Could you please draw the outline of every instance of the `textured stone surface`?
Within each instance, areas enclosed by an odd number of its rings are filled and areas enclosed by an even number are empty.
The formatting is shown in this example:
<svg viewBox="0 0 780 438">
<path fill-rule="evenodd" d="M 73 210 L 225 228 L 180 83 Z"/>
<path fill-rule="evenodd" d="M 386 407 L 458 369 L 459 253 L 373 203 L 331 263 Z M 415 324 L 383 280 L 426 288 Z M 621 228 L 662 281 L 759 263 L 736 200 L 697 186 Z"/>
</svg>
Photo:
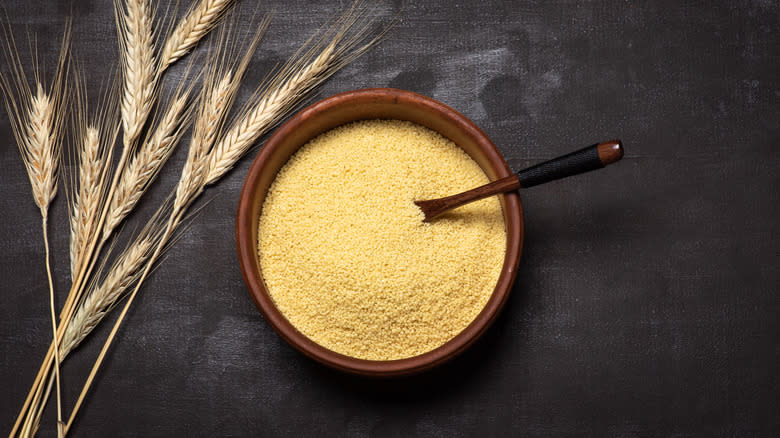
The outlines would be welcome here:
<svg viewBox="0 0 780 438">
<path fill-rule="evenodd" d="M 235 256 L 234 217 L 239 191 L 251 159 L 246 159 L 203 198 L 209 200 L 144 288 L 119 336 L 73 431 L 78 436 L 475 436 L 546 436 L 580 434 L 602 436 L 777 436 L 780 432 L 778 377 L 778 256 L 780 44 L 777 2 L 756 0 L 740 2 L 582 2 L 557 0 L 526 2 L 388 2 L 378 4 L 376 14 L 399 21 L 383 43 L 332 78 L 317 96 L 363 87 L 390 86 L 426 93 L 468 115 L 494 140 L 515 170 L 600 140 L 622 137 L 628 151 L 624 161 L 606 170 L 535 188 L 523 194 L 527 236 L 517 283 L 504 313 L 484 338 L 459 359 L 430 374 L 396 381 L 366 381 L 327 370 L 292 350 L 263 321 L 245 290 Z M 46 287 L 39 219 L 4 110 L 0 114 L 0 383 L 0 429 L 9 430 L 49 341 Z M 74 43 L 95 98 L 117 58 L 111 1 L 4 0 L 3 5 L 18 39 L 23 41 L 25 27 L 38 35 L 38 51 L 47 66 L 53 63 L 66 13 L 74 14 Z M 276 11 L 269 32 L 258 52 L 247 82 L 256 84 L 276 62 L 286 59 L 320 25 L 346 3 L 272 1 L 257 5 L 246 1 L 240 10 L 242 30 L 255 12 Z M 52 209 L 53 264 L 60 304 L 68 286 L 66 198 L 62 190 Z M 69 408 L 107 329 L 103 327 L 64 366 L 66 412 Z M 177 179 L 186 150 L 181 148 L 126 228 L 141 224 Z M 46 412 L 41 436 L 54 436 L 52 404 Z"/>
</svg>

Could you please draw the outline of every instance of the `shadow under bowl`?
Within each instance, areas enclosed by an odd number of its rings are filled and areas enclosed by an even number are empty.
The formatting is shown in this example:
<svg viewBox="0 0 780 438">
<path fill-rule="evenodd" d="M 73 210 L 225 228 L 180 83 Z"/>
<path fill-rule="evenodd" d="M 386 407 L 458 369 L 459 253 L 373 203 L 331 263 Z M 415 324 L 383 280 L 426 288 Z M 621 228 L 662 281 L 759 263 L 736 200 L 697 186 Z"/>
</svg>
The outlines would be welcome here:
<svg viewBox="0 0 780 438">
<path fill-rule="evenodd" d="M 482 335 L 496 318 L 507 300 L 516 275 L 523 243 L 523 218 L 520 198 L 515 192 L 499 196 L 504 215 L 507 243 L 503 266 L 496 287 L 484 308 L 464 330 L 446 343 L 427 353 L 404 359 L 382 361 L 359 359 L 334 352 L 316 343 L 298 331 L 281 313 L 274 304 L 264 281 L 257 248 L 259 219 L 265 197 L 277 174 L 291 156 L 310 140 L 322 133 L 344 124 L 360 120 L 381 119 L 394 119 L 410 121 L 436 131 L 462 148 L 482 169 L 491 181 L 508 176 L 512 173 L 502 156 L 490 140 L 474 123 L 453 109 L 435 100 L 412 92 L 387 88 L 376 88 L 351 91 L 332 96 L 303 109 L 278 129 L 268 140 L 252 164 L 241 192 L 236 222 L 236 237 L 239 260 L 244 280 L 256 305 L 266 320 L 282 338 L 302 353 L 323 364 L 342 371 L 360 375 L 383 377 L 410 375 L 430 369 L 451 359 L 466 349 Z"/>
</svg>

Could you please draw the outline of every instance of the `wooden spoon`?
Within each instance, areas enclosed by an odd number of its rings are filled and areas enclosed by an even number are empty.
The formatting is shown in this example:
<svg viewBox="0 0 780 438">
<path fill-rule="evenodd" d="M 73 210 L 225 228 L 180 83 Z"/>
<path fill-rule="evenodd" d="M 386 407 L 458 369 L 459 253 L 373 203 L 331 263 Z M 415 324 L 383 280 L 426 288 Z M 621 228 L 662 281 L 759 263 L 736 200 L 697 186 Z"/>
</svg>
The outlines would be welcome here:
<svg viewBox="0 0 780 438">
<path fill-rule="evenodd" d="M 536 165 L 509 176 L 461 193 L 442 198 L 414 202 L 422 211 L 425 215 L 424 222 L 428 222 L 449 210 L 468 203 L 494 195 L 526 188 L 567 177 L 602 168 L 621 159 L 624 153 L 623 145 L 620 140 L 613 140 L 586 147 L 582 149 L 568 154 Z"/>
</svg>

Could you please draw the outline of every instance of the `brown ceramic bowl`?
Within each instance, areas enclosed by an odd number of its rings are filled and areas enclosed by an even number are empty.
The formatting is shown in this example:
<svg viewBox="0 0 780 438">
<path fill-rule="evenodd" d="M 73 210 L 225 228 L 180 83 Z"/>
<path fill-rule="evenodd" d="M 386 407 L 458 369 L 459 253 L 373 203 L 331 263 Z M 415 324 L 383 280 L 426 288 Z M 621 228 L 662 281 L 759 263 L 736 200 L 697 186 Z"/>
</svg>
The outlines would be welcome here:
<svg viewBox="0 0 780 438">
<path fill-rule="evenodd" d="M 462 352 L 480 337 L 496 318 L 508 298 L 520 258 L 523 239 L 523 220 L 520 200 L 517 194 L 511 193 L 500 196 L 505 220 L 507 236 L 506 254 L 501 274 L 492 295 L 484 308 L 467 328 L 445 344 L 425 354 L 400 360 L 376 361 L 353 358 L 329 350 L 317 344 L 298 331 L 276 308 L 264 282 L 257 251 L 259 217 L 266 194 L 277 173 L 292 155 L 309 140 L 326 131 L 349 122 L 368 119 L 397 119 L 410 121 L 430 128 L 455 142 L 476 161 L 491 180 L 508 176 L 512 173 L 500 153 L 487 136 L 469 119 L 446 105 L 416 93 L 388 88 L 377 88 L 345 92 L 320 101 L 304 109 L 279 128 L 268 140 L 251 166 L 242 191 L 237 215 L 236 236 L 239 259 L 245 282 L 260 312 L 281 337 L 304 354 L 330 367 L 354 374 L 373 376 L 395 376 L 413 374 L 429 369 L 445 362 Z"/>
</svg>

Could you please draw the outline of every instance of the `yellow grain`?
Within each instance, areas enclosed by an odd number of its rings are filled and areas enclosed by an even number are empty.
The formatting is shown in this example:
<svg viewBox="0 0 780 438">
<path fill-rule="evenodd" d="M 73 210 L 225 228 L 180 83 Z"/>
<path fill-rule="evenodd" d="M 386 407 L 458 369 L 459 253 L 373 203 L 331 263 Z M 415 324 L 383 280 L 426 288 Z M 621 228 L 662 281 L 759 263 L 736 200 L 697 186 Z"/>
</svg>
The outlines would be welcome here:
<svg viewBox="0 0 780 438">
<path fill-rule="evenodd" d="M 408 122 L 393 120 L 371 120 L 344 125 L 318 136 L 298 151 L 279 172 L 267 196 L 260 219 L 258 247 L 262 271 L 272 299 L 285 317 L 302 333 L 325 348 L 353 357 L 375 360 L 393 360 L 419 355 L 441 346 L 466 328 L 484 307 L 495 286 L 502 267 L 506 245 L 506 233 L 500 204 L 497 196 L 463 206 L 429 224 L 422 222 L 422 214 L 412 201 L 446 196 L 487 183 L 488 179 L 479 166 L 457 145 L 430 129 Z"/>
</svg>

